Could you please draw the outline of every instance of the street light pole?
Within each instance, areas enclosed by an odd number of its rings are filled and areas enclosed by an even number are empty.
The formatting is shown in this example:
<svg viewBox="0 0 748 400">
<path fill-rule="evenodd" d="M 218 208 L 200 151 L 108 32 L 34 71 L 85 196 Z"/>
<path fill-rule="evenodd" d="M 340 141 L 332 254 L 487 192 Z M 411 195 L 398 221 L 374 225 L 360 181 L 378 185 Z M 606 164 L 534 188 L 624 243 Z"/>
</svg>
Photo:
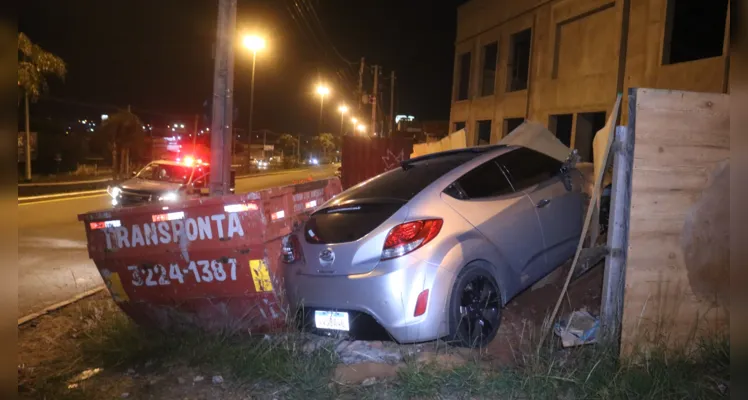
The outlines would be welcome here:
<svg viewBox="0 0 748 400">
<path fill-rule="evenodd" d="M 342 138 L 344 132 L 344 117 L 347 111 L 348 111 L 348 107 L 347 106 L 343 104 L 344 105 L 339 106 L 338 110 L 341 114 L 340 134 Z"/>
<path fill-rule="evenodd" d="M 330 91 L 328 87 L 321 84 L 320 83 L 317 87 L 317 92 L 320 96 L 320 112 L 318 126 L 318 134 L 322 133 L 323 110 L 324 101 L 324 97 L 330 93 Z"/>
<path fill-rule="evenodd" d="M 322 126 L 323 112 L 324 94 L 321 94 L 320 99 L 320 112 L 318 124 L 318 134 L 321 134 L 322 132 Z"/>
<path fill-rule="evenodd" d="M 249 114 L 249 123 L 247 135 L 247 152 L 246 150 L 247 166 L 248 170 L 251 169 L 251 138 L 253 127 L 253 110 L 256 60 L 257 52 L 265 48 L 265 40 L 259 36 L 251 35 L 247 35 L 243 37 L 243 46 L 252 52 L 252 60 L 251 83 L 250 95 Z"/>
<path fill-rule="evenodd" d="M 247 147 L 247 169 L 250 170 L 251 168 L 251 140 L 253 124 L 253 112 L 254 90 L 255 71 L 256 63 L 256 55 L 257 51 L 253 50 L 252 62 L 251 83 L 250 95 L 249 116 L 248 132 Z"/>
</svg>

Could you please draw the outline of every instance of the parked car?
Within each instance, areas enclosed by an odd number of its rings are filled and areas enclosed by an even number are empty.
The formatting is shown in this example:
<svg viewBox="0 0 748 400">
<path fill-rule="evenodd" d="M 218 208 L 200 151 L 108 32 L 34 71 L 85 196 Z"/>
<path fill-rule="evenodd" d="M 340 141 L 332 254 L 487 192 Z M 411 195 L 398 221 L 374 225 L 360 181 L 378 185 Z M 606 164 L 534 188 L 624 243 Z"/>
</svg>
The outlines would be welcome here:
<svg viewBox="0 0 748 400">
<path fill-rule="evenodd" d="M 431 154 L 403 162 L 401 166 L 348 189 L 315 210 L 301 231 L 292 234 L 283 242 L 282 259 L 286 264 L 286 288 L 291 304 L 303 309 L 300 320 L 310 330 L 324 334 L 345 334 L 363 339 L 375 327 L 401 343 L 426 341 L 445 337 L 463 346 L 484 346 L 494 338 L 499 327 L 502 307 L 516 295 L 546 275 L 574 254 L 582 230 L 585 199 L 581 189 L 581 175 L 571 165 L 526 147 L 494 145 Z"/>
</svg>

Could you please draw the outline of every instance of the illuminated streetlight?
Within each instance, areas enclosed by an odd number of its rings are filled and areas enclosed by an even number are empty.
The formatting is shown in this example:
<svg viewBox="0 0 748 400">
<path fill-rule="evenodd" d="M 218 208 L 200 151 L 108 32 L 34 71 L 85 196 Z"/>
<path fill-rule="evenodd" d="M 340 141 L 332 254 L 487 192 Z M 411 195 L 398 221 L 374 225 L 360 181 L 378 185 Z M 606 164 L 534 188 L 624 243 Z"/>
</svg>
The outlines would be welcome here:
<svg viewBox="0 0 748 400">
<path fill-rule="evenodd" d="M 365 133 L 366 129 L 365 125 L 361 124 L 360 124 L 357 126 L 357 130 L 363 133 L 364 131 Z"/>
<path fill-rule="evenodd" d="M 251 51 L 256 52 L 260 50 L 264 49 L 266 44 L 264 39 L 258 36 L 254 35 L 245 35 L 242 40 L 242 43 L 244 47 Z"/>
<path fill-rule="evenodd" d="M 323 110 L 324 100 L 325 96 L 329 95 L 330 89 L 326 86 L 322 84 L 318 84 L 316 90 L 320 97 L 320 113 L 318 125 L 318 133 L 321 134 L 322 132 L 322 128 Z"/>
<path fill-rule="evenodd" d="M 340 132 L 342 138 L 344 131 L 343 133 L 344 116 L 347 111 L 348 111 L 348 107 L 344 104 L 339 106 L 338 110 L 341 114 L 341 123 Z"/>
<path fill-rule="evenodd" d="M 247 162 L 247 166 L 250 167 L 251 151 L 251 136 L 253 124 L 253 113 L 254 91 L 255 70 L 256 62 L 256 56 L 258 51 L 264 49 L 266 44 L 264 39 L 255 35 L 245 35 L 242 41 L 244 47 L 252 52 L 252 63 L 251 82 L 249 112 L 248 136 L 247 155 L 246 154 Z M 263 159 L 264 157 L 264 147 L 263 145 Z"/>
</svg>

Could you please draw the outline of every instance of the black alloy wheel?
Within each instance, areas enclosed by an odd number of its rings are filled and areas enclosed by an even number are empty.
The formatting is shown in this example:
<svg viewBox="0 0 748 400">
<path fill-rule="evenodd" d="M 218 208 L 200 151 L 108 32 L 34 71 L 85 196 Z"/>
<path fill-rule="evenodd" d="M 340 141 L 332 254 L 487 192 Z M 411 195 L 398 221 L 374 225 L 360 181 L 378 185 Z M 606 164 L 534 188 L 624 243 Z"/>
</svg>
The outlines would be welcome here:
<svg viewBox="0 0 748 400">
<path fill-rule="evenodd" d="M 473 265 L 465 268 L 459 275 L 455 283 L 450 304 L 450 337 L 458 345 L 466 347 L 486 347 L 496 335 L 500 324 L 501 316 L 501 299 L 498 286 L 489 271 L 478 265 Z"/>
</svg>

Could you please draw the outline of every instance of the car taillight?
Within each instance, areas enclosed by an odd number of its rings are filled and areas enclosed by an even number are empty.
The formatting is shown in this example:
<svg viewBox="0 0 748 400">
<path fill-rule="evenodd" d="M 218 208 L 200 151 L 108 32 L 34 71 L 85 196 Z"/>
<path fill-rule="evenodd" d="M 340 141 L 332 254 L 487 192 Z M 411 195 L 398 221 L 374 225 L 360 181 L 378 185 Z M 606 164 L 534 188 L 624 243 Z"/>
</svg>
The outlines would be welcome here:
<svg viewBox="0 0 748 400">
<path fill-rule="evenodd" d="M 282 257 L 282 262 L 288 264 L 294 263 L 302 258 L 300 243 L 295 235 L 291 235 L 283 238 L 282 243 L 281 255 Z"/>
<path fill-rule="evenodd" d="M 413 251 L 429 242 L 439 233 L 443 223 L 442 219 L 431 219 L 427 220 L 423 220 L 407 222 L 396 226 L 389 233 L 386 238 L 381 258 L 383 260 L 399 257 Z"/>
</svg>

